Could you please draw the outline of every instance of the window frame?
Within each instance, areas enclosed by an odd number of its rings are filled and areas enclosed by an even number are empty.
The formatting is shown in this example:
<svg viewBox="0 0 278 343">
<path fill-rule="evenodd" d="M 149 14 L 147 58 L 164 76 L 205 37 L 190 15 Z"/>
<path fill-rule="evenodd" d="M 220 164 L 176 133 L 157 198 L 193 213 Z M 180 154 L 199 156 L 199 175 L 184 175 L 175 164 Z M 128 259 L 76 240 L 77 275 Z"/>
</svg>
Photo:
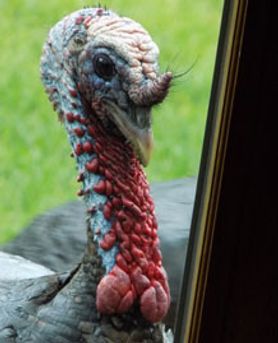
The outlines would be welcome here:
<svg viewBox="0 0 278 343">
<path fill-rule="evenodd" d="M 220 248 L 214 237 L 220 232 L 225 235 L 220 204 L 230 203 L 230 190 L 223 194 L 223 179 L 228 178 L 231 173 L 227 166 L 230 157 L 228 148 L 237 133 L 236 128 L 231 126 L 231 121 L 235 120 L 240 125 L 250 120 L 250 113 L 246 113 L 246 118 L 238 118 L 236 112 L 240 111 L 244 103 L 236 102 L 242 91 L 242 85 L 245 81 L 243 68 L 247 65 L 241 52 L 243 48 L 248 56 L 248 62 L 253 63 L 249 56 L 252 51 L 249 41 L 253 39 L 259 30 L 264 31 L 264 27 L 256 28 L 251 34 L 250 27 L 254 14 L 262 16 L 261 24 L 268 24 L 264 19 L 272 12 L 261 4 L 250 6 L 247 0 L 235 1 L 226 0 L 224 3 L 221 27 L 207 122 L 193 215 L 191 230 L 180 299 L 175 331 L 175 342 L 227 342 L 225 340 L 212 333 L 212 326 L 216 332 L 222 332 L 224 323 L 222 318 L 227 317 L 224 306 L 214 309 L 212 299 L 227 294 L 228 282 L 224 283 L 220 275 L 216 281 L 220 284 L 209 285 L 209 280 L 217 273 L 221 273 L 222 269 L 226 269 L 226 277 L 232 274 L 233 265 L 218 263 L 216 271 L 215 257 L 219 257 Z M 237 245 L 229 246 L 232 240 L 225 242 L 231 255 L 226 260 L 230 262 Z M 244 161 L 236 158 L 233 162 L 234 169 L 240 172 Z M 241 139 L 252 150 L 251 142 L 247 140 L 251 135 L 247 135 Z M 262 49 L 264 40 L 262 36 L 258 43 L 258 49 Z M 239 212 L 242 210 L 235 203 L 231 210 Z M 249 30 L 249 36 L 245 35 L 246 30 Z M 249 83 L 249 87 L 256 86 Z M 241 68 L 241 75 L 238 73 Z"/>
</svg>

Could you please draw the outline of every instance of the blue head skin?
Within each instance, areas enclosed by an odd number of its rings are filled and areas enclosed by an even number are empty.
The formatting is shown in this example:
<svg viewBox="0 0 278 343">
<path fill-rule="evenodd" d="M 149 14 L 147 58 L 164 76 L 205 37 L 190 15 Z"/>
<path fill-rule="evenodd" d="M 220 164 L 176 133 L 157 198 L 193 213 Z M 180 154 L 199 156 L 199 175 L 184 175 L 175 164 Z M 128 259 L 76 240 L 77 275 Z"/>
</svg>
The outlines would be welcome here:
<svg viewBox="0 0 278 343">
<path fill-rule="evenodd" d="M 93 232 L 100 231 L 94 238 L 98 243 L 98 252 L 108 273 L 115 264 L 115 258 L 118 252 L 118 248 L 116 244 L 109 250 L 105 251 L 99 246 L 105 234 L 111 229 L 111 221 L 104 218 L 103 209 L 108 197 L 94 192 L 94 186 L 98 184 L 102 176 L 88 171 L 85 166 L 96 156 L 94 152 L 77 153 L 85 143 L 95 145 L 95 139 L 88 131 L 86 119 L 91 115 L 97 116 L 109 133 L 123 137 L 130 143 L 142 164 L 146 165 L 149 161 L 152 144 L 151 119 L 151 107 L 164 99 L 167 94 L 172 77 L 171 73 L 159 74 L 158 69 L 158 49 L 144 29 L 138 24 L 129 19 L 120 17 L 112 12 L 101 9 L 89 8 L 76 12 L 65 18 L 53 27 L 46 42 L 41 62 L 41 72 L 43 82 L 49 97 L 60 117 L 64 122 L 72 148 L 75 153 L 78 171 L 82 176 L 82 188 L 86 204 L 89 211 L 94 210 L 92 215 L 88 218 L 90 228 Z M 68 120 L 69 115 L 79 120 Z"/>
</svg>

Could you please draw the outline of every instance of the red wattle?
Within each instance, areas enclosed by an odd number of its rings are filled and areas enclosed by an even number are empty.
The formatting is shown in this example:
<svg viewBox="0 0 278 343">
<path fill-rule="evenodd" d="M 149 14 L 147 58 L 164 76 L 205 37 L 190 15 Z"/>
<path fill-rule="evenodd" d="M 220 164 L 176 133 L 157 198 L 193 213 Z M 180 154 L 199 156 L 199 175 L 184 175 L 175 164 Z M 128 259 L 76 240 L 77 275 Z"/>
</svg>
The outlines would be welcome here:
<svg viewBox="0 0 278 343">
<path fill-rule="evenodd" d="M 134 296 L 132 290 L 132 286 L 129 275 L 119 267 L 116 264 L 108 275 L 104 276 L 98 285 L 97 290 L 97 296 L 96 303 L 98 311 L 105 314 L 122 313 L 128 311 L 132 305 L 134 301 Z"/>
<path fill-rule="evenodd" d="M 149 321 L 153 323 L 160 321 L 166 315 L 169 308 L 169 296 L 159 282 L 153 280 L 153 285 L 147 288 L 144 292 L 140 298 L 140 307 L 142 315 Z"/>
</svg>

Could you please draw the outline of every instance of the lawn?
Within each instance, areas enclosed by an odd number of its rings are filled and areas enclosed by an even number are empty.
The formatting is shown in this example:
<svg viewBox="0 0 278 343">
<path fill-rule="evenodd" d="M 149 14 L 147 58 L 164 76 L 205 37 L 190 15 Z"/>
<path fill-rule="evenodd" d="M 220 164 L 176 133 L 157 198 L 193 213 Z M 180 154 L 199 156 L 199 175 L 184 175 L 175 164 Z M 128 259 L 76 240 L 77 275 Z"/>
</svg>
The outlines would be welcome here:
<svg viewBox="0 0 278 343">
<path fill-rule="evenodd" d="M 49 29 L 55 22 L 68 13 L 91 3 L 90 1 L 66 0 L 49 0 L 45 1 L 29 0 L 0 0 L 0 46 L 1 50 L 0 61 L 0 236 L 0 243 L 14 236 L 38 213 L 74 198 L 78 187 L 75 180 L 75 169 L 73 160 L 69 158 L 70 149 L 63 128 L 58 122 L 43 90 L 39 75 L 39 61 L 42 45 Z M 165 102 L 154 110 L 153 119 L 154 123 L 155 147 L 153 157 L 147 171 L 150 180 L 164 180 L 188 176 L 197 175 L 200 157 L 216 49 L 222 5 L 222 0 L 143 0 L 139 1 L 107 0 L 105 5 L 123 15 L 128 16 L 138 21 L 146 27 L 160 47 L 161 53 L 160 65 L 163 71 L 169 66 L 175 73 L 187 70 L 195 62 L 194 66 L 188 74 L 175 82 L 170 95 Z"/>
</svg>

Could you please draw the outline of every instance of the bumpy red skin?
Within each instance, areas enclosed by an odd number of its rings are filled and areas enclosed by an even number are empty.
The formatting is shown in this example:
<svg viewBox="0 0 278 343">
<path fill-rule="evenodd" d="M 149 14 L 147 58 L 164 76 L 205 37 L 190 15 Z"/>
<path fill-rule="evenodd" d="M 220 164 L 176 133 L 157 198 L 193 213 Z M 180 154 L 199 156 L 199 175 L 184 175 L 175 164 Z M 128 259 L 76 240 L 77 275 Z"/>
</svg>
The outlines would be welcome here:
<svg viewBox="0 0 278 343">
<path fill-rule="evenodd" d="M 108 274 L 103 277 L 97 288 L 97 297 L 96 302 L 98 311 L 104 314 L 123 313 L 129 310 L 135 301 L 139 302 L 142 316 L 152 323 L 160 321 L 167 313 L 170 303 L 170 296 L 167 277 L 162 265 L 162 260 L 159 248 L 159 239 L 157 235 L 157 223 L 154 212 L 154 204 L 149 192 L 149 187 L 143 170 L 131 147 L 119 136 L 107 134 L 101 122 L 96 118 L 91 118 L 87 124 L 88 133 L 94 140 L 94 144 L 87 142 L 76 148 L 76 155 L 91 152 L 97 154 L 86 166 L 87 172 L 96 173 L 102 176 L 101 180 L 94 188 L 95 192 L 106 195 L 108 199 L 103 208 L 103 214 L 106 219 L 111 221 L 112 225 L 110 230 L 104 237 L 100 243 L 101 249 L 110 250 L 114 244 L 118 244 L 119 252 L 116 257 L 116 264 Z M 69 114 L 69 121 L 80 119 Z M 78 130 L 75 135 L 80 136 L 82 131 Z"/>
</svg>

